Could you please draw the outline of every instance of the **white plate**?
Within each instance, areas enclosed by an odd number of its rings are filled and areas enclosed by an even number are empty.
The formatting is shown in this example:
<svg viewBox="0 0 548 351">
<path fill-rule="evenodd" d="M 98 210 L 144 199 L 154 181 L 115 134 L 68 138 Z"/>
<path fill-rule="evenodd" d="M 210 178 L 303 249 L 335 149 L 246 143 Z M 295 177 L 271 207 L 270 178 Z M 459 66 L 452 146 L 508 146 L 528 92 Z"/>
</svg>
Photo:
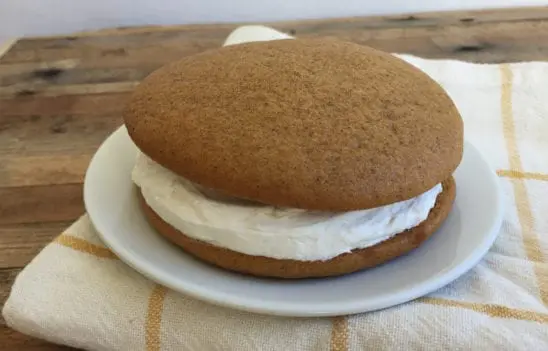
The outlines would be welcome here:
<svg viewBox="0 0 548 351">
<path fill-rule="evenodd" d="M 128 136 L 126 128 L 122 127 L 108 138 L 93 157 L 85 178 L 84 197 L 86 208 L 92 221 L 103 240 L 123 261 L 151 279 L 172 289 L 209 302 L 234 308 L 268 314 L 292 316 L 325 316 L 358 313 L 384 308 L 412 300 L 435 290 L 453 281 L 474 266 L 488 250 L 497 236 L 502 216 L 501 199 L 496 177 L 476 149 L 469 144 L 465 144 L 464 159 L 455 173 L 457 192 L 455 204 L 449 216 L 441 228 L 418 249 L 385 265 L 361 272 L 336 278 L 290 281 L 255 278 L 228 272 L 197 261 L 159 236 L 149 225 L 143 216 L 136 197 L 136 189 L 130 177 L 137 149 Z"/>
</svg>

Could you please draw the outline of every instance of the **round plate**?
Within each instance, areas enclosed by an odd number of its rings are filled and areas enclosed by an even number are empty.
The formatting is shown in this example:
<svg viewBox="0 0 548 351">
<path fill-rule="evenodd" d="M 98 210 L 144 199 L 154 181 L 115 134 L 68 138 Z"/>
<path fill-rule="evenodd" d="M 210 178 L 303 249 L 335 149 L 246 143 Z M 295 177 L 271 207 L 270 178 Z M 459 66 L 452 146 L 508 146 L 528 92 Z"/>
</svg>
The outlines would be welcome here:
<svg viewBox="0 0 548 351">
<path fill-rule="evenodd" d="M 452 211 L 440 229 L 420 247 L 409 254 L 381 266 L 342 277 L 293 281 L 255 278 L 225 271 L 194 259 L 158 235 L 147 222 L 138 203 L 136 186 L 132 183 L 130 175 L 137 153 L 137 148 L 130 139 L 125 128 L 121 127 L 104 142 L 91 161 L 85 180 L 84 198 L 87 211 L 102 240 L 126 263 L 149 278 L 172 289 L 209 302 L 234 308 L 262 313 L 289 316 L 325 316 L 351 314 L 385 308 L 414 299 L 433 291 L 449 283 L 473 267 L 489 249 L 497 236 L 502 217 L 501 198 L 496 177 L 476 149 L 469 144 L 465 144 L 464 158 L 454 174 L 457 186 L 457 195 Z"/>
</svg>

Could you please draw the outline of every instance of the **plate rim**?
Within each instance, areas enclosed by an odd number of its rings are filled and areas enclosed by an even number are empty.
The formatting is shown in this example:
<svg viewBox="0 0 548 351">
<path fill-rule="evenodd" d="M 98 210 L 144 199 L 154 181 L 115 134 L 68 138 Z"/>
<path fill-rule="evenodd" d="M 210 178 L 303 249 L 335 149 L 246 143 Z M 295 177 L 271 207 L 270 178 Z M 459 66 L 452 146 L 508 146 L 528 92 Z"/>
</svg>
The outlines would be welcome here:
<svg viewBox="0 0 548 351">
<path fill-rule="evenodd" d="M 104 229 L 100 222 L 95 219 L 96 213 L 89 204 L 90 192 L 90 175 L 101 152 L 105 150 L 115 137 L 125 137 L 118 134 L 127 134 L 126 127 L 122 125 L 107 137 L 101 144 L 94 154 L 86 171 L 84 179 L 83 194 L 85 210 L 98 235 L 103 243 L 119 257 L 121 261 L 152 281 L 168 287 L 172 290 L 212 304 L 244 311 L 262 314 L 291 317 L 323 317 L 355 314 L 379 310 L 409 302 L 437 290 L 455 280 L 474 267 L 484 256 L 489 250 L 495 241 L 502 223 L 503 212 L 502 193 L 498 177 L 480 152 L 473 144 L 465 140 L 465 146 L 472 149 L 487 167 L 488 171 L 484 176 L 489 176 L 494 185 L 495 191 L 495 215 L 490 227 L 484 236 L 480 244 L 459 264 L 452 268 L 441 271 L 434 275 L 437 279 L 427 279 L 407 290 L 380 298 L 374 304 L 370 300 L 354 301 L 345 304 L 343 300 L 336 307 L 332 305 L 323 309 L 302 308 L 296 311 L 294 303 L 287 305 L 246 301 L 243 297 L 221 291 L 212 291 L 206 288 L 200 290 L 194 285 L 190 287 L 174 283 L 156 266 L 148 264 L 141 265 L 138 259 L 122 247 L 117 246 L 108 235 L 103 234 Z M 128 141 L 132 142 L 128 134 L 127 136 Z"/>
</svg>

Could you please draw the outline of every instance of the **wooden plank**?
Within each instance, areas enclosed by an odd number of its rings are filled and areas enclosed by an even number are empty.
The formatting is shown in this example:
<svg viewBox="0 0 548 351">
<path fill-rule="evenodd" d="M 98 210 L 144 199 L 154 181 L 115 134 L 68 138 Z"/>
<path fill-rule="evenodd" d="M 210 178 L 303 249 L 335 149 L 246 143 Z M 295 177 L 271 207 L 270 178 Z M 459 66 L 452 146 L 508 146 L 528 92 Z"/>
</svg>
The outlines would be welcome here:
<svg viewBox="0 0 548 351">
<path fill-rule="evenodd" d="M 103 83 L 99 84 L 93 83 L 89 84 L 61 85 L 52 85 L 45 83 L 39 83 L 22 81 L 13 86 L 5 87 L 0 88 L 0 99 L 11 98 L 21 95 L 30 95 L 51 96 L 74 95 L 93 94 L 116 93 L 131 92 L 140 83 L 136 81 Z"/>
<path fill-rule="evenodd" d="M 71 225 L 72 221 L 64 222 L 39 223 L 23 224 L 13 224 L 0 226 L 0 252 L 3 252 L 0 256 L 0 269 L 26 266 L 38 253 L 41 250 Z"/>
<path fill-rule="evenodd" d="M 37 351 L 61 351 L 76 350 L 64 346 L 56 345 L 22 334 L 6 326 L 4 319 L 0 315 L 0 344 L 2 350 L 14 350 Z M 15 278 L 20 271 L 20 269 L 0 269 L 0 302 L 2 309 L 8 296 Z"/>
<path fill-rule="evenodd" d="M 435 27 L 451 25 L 465 25 L 496 22 L 529 22 L 548 19 L 548 6 L 532 6 L 526 7 L 477 10 L 413 13 L 405 13 L 397 15 L 337 18 L 278 21 L 264 23 L 268 26 L 276 26 L 282 28 L 289 33 L 293 33 L 300 27 L 348 26 L 350 24 L 355 24 L 361 28 L 391 28 L 414 27 Z M 76 32 L 68 36 L 45 36 L 25 39 L 24 43 L 18 43 L 25 49 L 32 48 L 37 49 L 50 47 L 69 42 L 88 37 L 107 37 L 111 38 L 139 34 L 152 35 L 157 32 L 185 31 L 192 32 L 218 31 L 220 30 L 229 31 L 237 26 L 249 24 L 241 22 L 228 24 L 210 24 L 133 26 L 127 27 L 107 28 L 100 30 Z"/>
<path fill-rule="evenodd" d="M 2 166 L 0 169 L 0 187 L 17 187 L 47 185 L 55 185 L 71 183 L 83 183 L 85 174 L 92 156 L 94 152 L 90 151 L 89 153 L 80 155 L 48 155 L 48 154 L 37 156 L 0 156 L 0 163 Z"/>
<path fill-rule="evenodd" d="M 67 59 L 65 60 L 42 62 L 20 63 L 22 64 L 13 63 L 15 64 L 5 64 L 1 66 L 0 77 L 7 75 L 21 74 L 24 73 L 34 71 L 44 72 L 53 69 L 70 69 L 75 67 L 80 64 L 80 60 L 74 59 Z"/>
<path fill-rule="evenodd" d="M 19 157 L 28 156 L 77 155 L 88 155 L 94 151 L 107 136 L 123 124 L 122 118 L 119 114 L 100 116 L 65 114 L 59 115 L 33 115 L 22 117 L 18 119 L 12 118 L 7 120 L 0 120 L 0 159 L 15 156 Z"/>
<path fill-rule="evenodd" d="M 0 76 L 0 87 L 16 87 L 23 82 L 27 85 L 41 86 L 48 85 L 56 85 L 95 84 L 132 81 L 140 81 L 156 68 L 156 66 L 150 67 L 140 65 L 139 67 L 117 67 L 111 68 L 91 67 L 83 68 L 77 67 L 65 69 L 56 67 L 52 67 L 45 69 L 38 69 L 11 74 L 2 73 Z M 2 72 L 7 71 L 2 68 Z"/>
<path fill-rule="evenodd" d="M 25 144 L 36 140 L 42 143 L 61 141 L 66 142 L 66 146 L 69 147 L 80 144 L 85 139 L 90 138 L 94 138 L 96 133 L 100 133 L 103 137 L 105 131 L 112 131 L 116 126 L 120 126 L 123 122 L 121 114 L 98 114 L 94 115 L 88 114 L 80 114 L 63 113 L 56 115 L 45 115 L 41 114 L 25 116 L 17 116 L 5 115 L 0 120 L 0 125 L 2 136 L 2 140 L 0 140 L 0 149 L 21 155 L 27 150 L 31 149 L 31 144 Z"/>
<path fill-rule="evenodd" d="M 221 30 L 216 41 L 199 41 L 199 46 L 186 38 L 185 32 L 169 32 L 174 36 L 180 38 L 147 42 L 150 37 L 140 33 L 143 47 L 126 49 L 121 39 L 117 50 L 125 50 L 122 57 L 105 57 L 100 46 L 92 44 L 85 50 L 72 47 L 35 50 L 16 50 L 17 46 L 7 54 L 0 68 L 0 97 L 7 98 L 14 96 L 28 94 L 60 95 L 65 94 L 82 94 L 131 91 L 138 82 L 156 68 L 170 61 L 211 48 L 218 47 L 227 33 Z M 349 24 L 336 26 L 332 24 L 321 27 L 294 26 L 299 37 L 323 36 L 334 37 L 374 47 L 388 52 L 407 53 L 430 58 L 452 58 L 474 62 L 504 62 L 524 60 L 538 60 L 548 57 L 548 20 L 533 22 L 493 22 L 465 25 L 453 25 L 437 28 L 421 27 L 370 29 L 364 29 L 351 23 L 356 29 L 348 29 Z M 88 37 L 81 39 L 87 41 L 105 39 L 101 37 Z M 44 61 L 51 62 L 50 67 L 46 69 L 37 67 L 44 65 Z M 134 34 L 118 38 L 130 39 Z M 75 46 L 79 39 L 73 41 Z"/>
<path fill-rule="evenodd" d="M 87 131 L 83 129 L 81 139 L 78 139 L 78 132 L 66 132 L 64 128 L 67 124 L 64 115 L 54 119 L 60 122 L 57 124 L 53 124 L 51 133 L 49 134 L 30 131 L 27 133 L 16 131 L 4 139 L 9 142 L 11 138 L 12 144 L 2 143 L 0 147 L 0 160 L 5 160 L 10 159 L 12 155 L 16 154 L 20 157 L 37 156 L 42 156 L 47 158 L 47 156 L 59 155 L 63 156 L 70 155 L 82 155 L 86 156 L 94 153 L 101 142 L 121 125 L 121 120 L 117 119 L 101 119 L 96 120 L 95 125 L 91 125 L 92 130 Z M 77 123 L 68 125 L 74 128 L 78 127 Z M 35 135 L 36 139 L 32 139 L 33 135 Z M 35 180 L 29 180 L 32 184 Z"/>
<path fill-rule="evenodd" d="M 538 25 L 548 21 L 548 7 L 526 9 L 472 12 L 468 11 L 453 13 L 429 13 L 412 15 L 364 18 L 329 19 L 325 20 L 279 22 L 269 24 L 285 32 L 294 33 L 298 36 L 334 36 L 374 46 L 378 45 L 377 41 L 371 40 L 382 36 L 385 44 L 380 47 L 389 51 L 402 52 L 401 45 L 407 48 L 405 37 L 424 38 L 415 42 L 414 53 L 419 52 L 426 57 L 454 57 L 461 44 L 443 50 L 441 56 L 439 47 L 428 43 L 429 39 L 443 40 L 457 35 L 462 41 L 471 35 L 482 34 L 497 43 L 502 35 L 508 40 L 509 55 L 516 54 L 524 49 L 524 41 L 518 41 L 519 37 L 534 41 L 528 43 L 528 51 L 521 56 L 531 57 L 533 44 L 538 40 Z M 237 24 L 229 25 L 211 25 L 162 27 L 154 31 L 150 29 L 129 29 L 114 35 L 110 32 L 89 36 L 60 37 L 47 39 L 26 39 L 18 41 L 3 59 L 2 63 L 39 62 L 56 60 L 77 59 L 108 61 L 115 57 L 127 59 L 134 57 L 148 58 L 162 56 L 166 57 L 166 61 L 219 46 L 230 31 L 236 28 Z M 480 54 L 472 55 L 468 52 L 462 58 L 485 62 L 490 58 Z M 540 30 L 544 31 L 546 26 L 541 26 Z"/>
<path fill-rule="evenodd" d="M 335 29 L 349 31 L 376 29 L 397 29 L 420 28 L 438 29 L 443 27 L 456 26 L 463 27 L 494 23 L 529 22 L 543 21 L 548 19 L 548 6 L 541 7 L 528 7 L 505 9 L 435 12 L 411 13 L 397 15 L 318 19 L 274 22 L 266 24 L 275 26 L 287 32 L 294 34 L 306 32 L 316 32 Z"/>
<path fill-rule="evenodd" d="M 5 326 L 0 326 L 0 339 L 2 346 L 4 350 L 12 350 L 39 351 L 62 351 L 77 350 L 65 346 L 57 345 L 38 339 L 22 334 Z"/>
<path fill-rule="evenodd" d="M 84 212 L 82 193 L 82 184 L 64 184 L 62 185 L 54 185 L 23 187 L 0 188 L 0 225 L 27 223 L 42 223 L 66 221 L 73 221 L 80 217 Z"/>
<path fill-rule="evenodd" d="M 121 113 L 128 95 L 124 94 L 108 94 L 91 95 L 48 97 L 25 97 L 9 100 L 0 100 L 0 111 L 4 111 L 0 116 L 0 187 L 13 187 L 81 183 L 90 160 L 97 148 L 109 134 L 122 124 Z"/>
<path fill-rule="evenodd" d="M 129 93 L 109 93 L 107 94 L 98 94 L 75 96 L 66 95 L 62 96 L 50 97 L 31 95 L 27 94 L 13 99 L 5 100 L 0 100 L 0 122 L 9 120 L 11 116 L 17 119 L 28 116 L 49 116 L 65 114 L 78 115 L 88 115 L 92 116 L 121 114 L 126 101 L 129 97 Z M 4 130 L 0 128 L 0 131 Z"/>
<path fill-rule="evenodd" d="M 16 168 L 22 167 L 26 170 L 37 165 L 25 165 L 15 159 L 27 157 L 41 156 L 48 160 L 54 160 L 54 156 L 77 156 L 76 164 L 77 169 L 81 169 L 82 160 L 88 158 L 106 137 L 123 123 L 121 113 L 128 95 L 124 94 L 99 95 L 90 95 L 49 97 L 36 97 L 27 96 L 9 100 L 0 100 L 0 163 L 5 166 L 0 168 L 0 186 L 8 186 L 5 180 L 10 169 L 20 173 Z M 38 174 L 29 174 L 28 185 L 40 184 L 29 178 L 35 177 L 42 177 Z M 66 164 L 71 161 L 60 159 L 57 163 Z M 53 172 L 55 165 L 51 165 L 48 172 Z M 74 178 L 69 178 L 72 183 Z"/>
<path fill-rule="evenodd" d="M 548 43 L 546 39 L 548 31 L 548 22 L 522 23 L 492 23 L 469 26 L 450 26 L 438 28 L 434 31 L 428 28 L 415 28 L 366 31 L 346 31 L 342 29 L 333 29 L 321 32 L 322 35 L 337 38 L 371 46 L 391 53 L 406 53 L 428 58 L 451 58 L 465 61 L 487 63 L 504 62 L 520 60 L 535 60 L 548 58 Z"/>
<path fill-rule="evenodd" d="M 131 32 L 125 35 L 82 37 L 20 40 L 6 56 L 0 66 L 0 95 L 7 97 L 17 94 L 39 93 L 49 95 L 72 94 L 83 94 L 120 91 L 130 91 L 135 84 L 156 68 L 172 60 L 219 46 L 234 25 L 210 26 L 180 26 L 175 29 L 149 32 Z M 363 18 L 277 23 L 272 26 L 284 31 L 295 33 L 300 37 L 317 36 L 332 36 L 379 48 L 386 51 L 411 54 L 434 58 L 448 57 L 477 62 L 501 62 L 538 59 L 548 54 L 548 42 L 545 38 L 548 32 L 548 8 L 540 8 L 517 11 L 483 12 L 471 18 L 472 12 L 456 14 L 423 14 L 410 16 Z"/>
<path fill-rule="evenodd" d="M 138 49 L 151 43 L 158 42 L 166 42 L 179 40 L 183 35 L 185 40 L 196 43 L 196 45 L 201 46 L 201 42 L 217 41 L 218 46 L 232 30 L 242 24 L 234 23 L 227 24 L 209 24 L 141 27 L 127 28 L 123 30 L 118 29 L 89 32 L 89 34 L 80 35 L 79 33 L 73 33 L 69 36 L 31 37 L 18 41 L 14 44 L 17 50 L 35 50 L 54 49 L 73 48 L 87 50 L 91 48 L 104 52 L 102 56 L 124 56 L 124 51 L 134 49 Z M 124 50 L 118 50 L 122 44 Z"/>
<path fill-rule="evenodd" d="M 216 48 L 220 46 L 230 31 L 219 31 L 214 38 L 200 37 L 191 40 L 186 33 L 173 32 L 179 36 L 176 39 L 152 41 L 148 38 L 140 45 L 132 49 L 125 48 L 121 42 L 115 49 L 104 49 L 93 44 L 85 49 L 74 47 L 48 48 L 36 50 L 37 49 L 22 49 L 16 44 L 4 56 L 0 61 L 2 64 L 11 63 L 34 62 L 71 59 L 81 59 L 102 61 L 103 60 L 109 60 L 115 57 L 140 57 L 144 59 L 160 55 L 172 60 L 188 55 L 198 53 L 211 48 Z M 109 53 L 112 52 L 120 52 L 115 56 Z"/>
</svg>

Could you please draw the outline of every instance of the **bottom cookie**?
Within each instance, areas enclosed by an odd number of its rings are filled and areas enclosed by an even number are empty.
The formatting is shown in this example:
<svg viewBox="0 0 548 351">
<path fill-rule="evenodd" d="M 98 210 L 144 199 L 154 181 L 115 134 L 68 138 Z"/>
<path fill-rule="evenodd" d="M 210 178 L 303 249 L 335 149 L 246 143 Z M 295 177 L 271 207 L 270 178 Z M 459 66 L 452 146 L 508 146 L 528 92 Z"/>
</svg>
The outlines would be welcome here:
<svg viewBox="0 0 548 351">
<path fill-rule="evenodd" d="M 425 221 L 415 227 L 373 246 L 354 250 L 324 261 L 301 261 L 286 259 L 278 259 L 260 256 L 252 256 L 212 245 L 189 237 L 182 233 L 160 218 L 147 204 L 139 191 L 139 199 L 145 215 L 151 225 L 163 236 L 195 257 L 214 265 L 232 271 L 256 276 L 292 279 L 302 278 L 323 277 L 342 275 L 373 267 L 405 254 L 418 247 L 436 231 L 449 214 L 456 194 L 456 184 L 452 177 L 442 183 L 444 189 L 438 196 L 434 207 Z"/>
</svg>

